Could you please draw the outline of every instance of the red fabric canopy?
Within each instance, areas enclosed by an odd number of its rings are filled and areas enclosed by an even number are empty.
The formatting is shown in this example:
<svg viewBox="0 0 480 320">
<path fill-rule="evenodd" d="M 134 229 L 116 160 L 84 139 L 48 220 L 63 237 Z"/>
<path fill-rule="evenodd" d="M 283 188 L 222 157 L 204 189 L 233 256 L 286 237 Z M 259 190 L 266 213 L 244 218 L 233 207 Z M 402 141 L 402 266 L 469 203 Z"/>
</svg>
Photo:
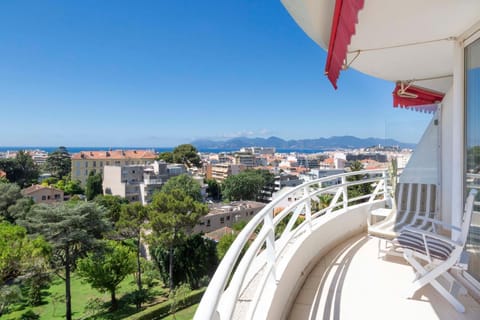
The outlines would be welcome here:
<svg viewBox="0 0 480 320">
<path fill-rule="evenodd" d="M 336 90 L 337 88 L 337 80 L 347 54 L 347 48 L 350 43 L 352 35 L 355 33 L 355 26 L 358 22 L 358 12 L 364 7 L 364 0 L 336 0 L 334 15 L 332 21 L 332 25 L 325 71 L 325 73 Z"/>
<path fill-rule="evenodd" d="M 410 85 L 408 87 L 399 83 L 398 83 L 395 88 L 392 94 L 394 107 L 405 107 L 426 106 L 440 103 L 442 101 L 445 94 L 416 86 Z M 408 88 L 404 89 L 404 87 Z"/>
</svg>

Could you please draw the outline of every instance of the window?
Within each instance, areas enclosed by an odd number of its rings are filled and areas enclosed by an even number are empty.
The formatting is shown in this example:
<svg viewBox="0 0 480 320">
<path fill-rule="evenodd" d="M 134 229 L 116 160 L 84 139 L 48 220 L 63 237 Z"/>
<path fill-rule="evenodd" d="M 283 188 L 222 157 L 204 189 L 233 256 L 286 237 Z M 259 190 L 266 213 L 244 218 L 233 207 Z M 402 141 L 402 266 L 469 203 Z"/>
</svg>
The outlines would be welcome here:
<svg viewBox="0 0 480 320">
<path fill-rule="evenodd" d="M 46 200 L 46 196 L 44 194 L 41 198 L 42 200 Z"/>
<path fill-rule="evenodd" d="M 100 161 L 99 164 L 100 167 L 103 167 L 103 161 Z"/>
<path fill-rule="evenodd" d="M 85 161 L 85 168 L 88 168 L 88 161 Z"/>
<path fill-rule="evenodd" d="M 210 219 L 208 219 L 207 222 L 206 226 L 209 227 L 210 227 L 211 223 L 210 225 Z"/>
<path fill-rule="evenodd" d="M 226 220 L 229 221 L 230 220 L 230 216 L 226 216 Z"/>
<path fill-rule="evenodd" d="M 55 194 L 54 197 L 57 201 L 58 200 L 60 199 L 60 194 Z"/>
<path fill-rule="evenodd" d="M 220 217 L 220 224 L 224 224 L 225 217 L 224 219 L 224 217 Z"/>
<path fill-rule="evenodd" d="M 110 163 L 109 161 L 106 161 L 106 164 L 107 166 L 111 164 Z"/>
<path fill-rule="evenodd" d="M 96 167 L 96 161 L 93 161 L 93 167 Z"/>
<path fill-rule="evenodd" d="M 466 195 L 471 187 L 480 188 L 480 38 L 465 48 L 465 66 L 466 70 L 465 79 L 465 158 L 465 168 L 466 170 L 465 183 L 467 190 Z M 478 222 L 480 219 L 480 207 L 476 206 L 473 213 L 472 220 L 472 224 L 470 228 L 470 234 L 468 238 L 466 247 L 470 255 L 468 270 L 469 274 L 478 281 L 480 281 L 480 243 L 478 240 Z M 480 201 L 480 195 L 477 194 L 476 201 Z"/>
</svg>

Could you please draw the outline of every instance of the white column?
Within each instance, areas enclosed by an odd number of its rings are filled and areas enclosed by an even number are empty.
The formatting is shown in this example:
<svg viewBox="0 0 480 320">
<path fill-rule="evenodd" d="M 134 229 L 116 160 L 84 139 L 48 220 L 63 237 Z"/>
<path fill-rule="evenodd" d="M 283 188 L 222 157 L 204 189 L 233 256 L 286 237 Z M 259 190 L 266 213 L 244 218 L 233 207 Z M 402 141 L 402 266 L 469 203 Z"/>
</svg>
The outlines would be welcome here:
<svg viewBox="0 0 480 320">
<path fill-rule="evenodd" d="M 451 206 L 452 210 L 451 221 L 453 225 L 460 225 L 463 210 L 464 174 L 464 147 L 465 143 L 464 138 L 464 73 L 464 52 L 463 43 L 455 42 L 454 50 L 453 83 L 453 101 L 452 124 L 452 161 L 450 170 L 452 175 L 451 196 Z M 448 166 L 448 163 L 443 163 L 444 166 Z"/>
</svg>

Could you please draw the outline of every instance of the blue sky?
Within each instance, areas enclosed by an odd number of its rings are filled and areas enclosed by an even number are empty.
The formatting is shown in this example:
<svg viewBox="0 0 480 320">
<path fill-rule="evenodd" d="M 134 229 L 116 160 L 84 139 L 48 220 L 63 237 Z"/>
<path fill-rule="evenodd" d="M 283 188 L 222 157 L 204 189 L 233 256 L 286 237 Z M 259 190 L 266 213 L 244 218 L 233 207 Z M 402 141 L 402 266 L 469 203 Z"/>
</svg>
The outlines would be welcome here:
<svg viewBox="0 0 480 320">
<path fill-rule="evenodd" d="M 392 138 L 405 142 L 417 142 L 430 119 L 429 115 L 393 108 L 391 95 L 394 85 L 351 70 L 341 73 L 336 92 L 323 74 L 326 54 L 294 22 L 278 0 L 174 1 L 69 0 L 43 1 L 3 0 L 0 5 L 0 146 L 34 145 L 51 146 L 147 146 L 168 147 L 202 138 L 222 139 L 239 136 L 263 137 L 276 136 L 287 139 L 328 137 L 336 135 L 354 135 L 360 137 Z"/>
</svg>

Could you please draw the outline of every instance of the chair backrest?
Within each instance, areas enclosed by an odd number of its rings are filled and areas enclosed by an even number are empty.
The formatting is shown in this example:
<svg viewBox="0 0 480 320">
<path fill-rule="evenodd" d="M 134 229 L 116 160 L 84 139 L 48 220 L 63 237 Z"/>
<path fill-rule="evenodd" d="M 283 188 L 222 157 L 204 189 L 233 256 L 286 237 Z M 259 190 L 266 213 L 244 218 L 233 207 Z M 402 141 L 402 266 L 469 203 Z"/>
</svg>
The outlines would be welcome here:
<svg viewBox="0 0 480 320">
<path fill-rule="evenodd" d="M 477 193 L 477 189 L 471 189 L 465 203 L 465 205 L 462 222 L 460 234 L 458 236 L 457 241 L 458 241 L 464 245 L 465 245 L 469 231 L 472 215 L 475 197 Z"/>
<path fill-rule="evenodd" d="M 436 201 L 436 196 L 437 190 L 436 185 L 432 184 L 408 183 L 398 183 L 396 190 L 395 202 L 397 213 L 397 224 L 411 224 L 419 217 L 434 218 L 437 210 Z"/>
</svg>

